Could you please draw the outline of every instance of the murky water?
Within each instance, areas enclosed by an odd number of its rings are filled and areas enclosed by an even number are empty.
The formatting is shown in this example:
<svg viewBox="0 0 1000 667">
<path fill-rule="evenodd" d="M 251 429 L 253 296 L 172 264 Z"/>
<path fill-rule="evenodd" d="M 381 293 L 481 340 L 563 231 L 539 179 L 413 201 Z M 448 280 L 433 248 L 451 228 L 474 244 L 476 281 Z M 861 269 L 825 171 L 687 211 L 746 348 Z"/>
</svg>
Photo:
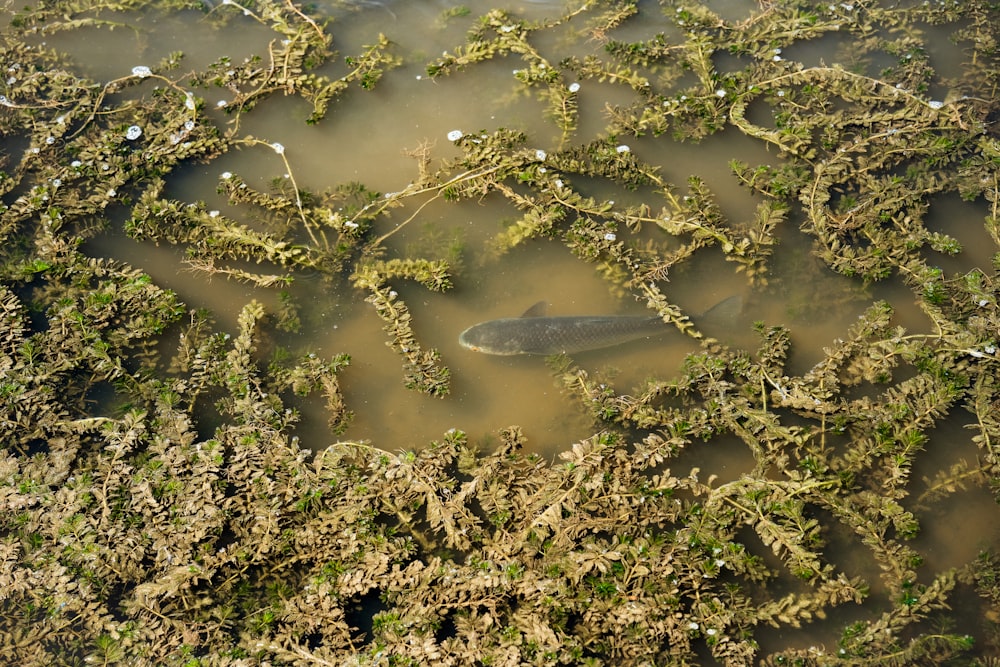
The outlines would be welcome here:
<svg viewBox="0 0 1000 667">
<path fill-rule="evenodd" d="M 398 359 L 385 345 L 380 323 L 359 292 L 302 277 L 291 290 L 303 314 L 303 333 L 278 342 L 296 350 L 351 353 L 354 362 L 344 377 L 345 388 L 359 415 L 346 437 L 368 438 L 390 448 L 417 446 L 455 426 L 480 437 L 510 423 L 522 424 L 538 451 L 551 454 L 590 432 L 567 398 L 561 396 L 541 359 L 499 359 L 480 356 L 458 347 L 457 334 L 475 321 L 518 314 L 537 300 L 546 300 L 556 314 L 639 313 L 643 308 L 630 298 L 617 298 L 597 273 L 554 242 L 540 241 L 494 260 L 483 243 L 517 213 L 507 203 L 489 197 L 480 202 L 437 203 L 420 211 L 419 219 L 385 245 L 400 254 L 429 235 L 461 243 L 463 267 L 451 292 L 433 295 L 418 287 L 400 287 L 413 312 L 417 335 L 425 345 L 439 348 L 453 373 L 452 395 L 443 400 L 422 397 L 402 388 Z M 513 127 L 525 132 L 535 147 L 552 150 L 556 135 L 537 101 L 519 94 L 510 70 L 519 63 L 513 56 L 460 75 L 431 80 L 423 71 L 430 57 L 463 42 L 466 29 L 491 3 L 469 2 L 470 16 L 443 21 L 441 16 L 454 2 L 390 2 L 339 2 L 328 7 L 335 47 L 343 54 L 353 53 L 385 32 L 404 60 L 371 91 L 352 90 L 315 126 L 305 124 L 310 109 L 298 98 L 269 99 L 244 118 L 241 132 L 284 145 L 298 186 L 316 192 L 355 180 L 380 193 L 400 190 L 417 176 L 417 162 L 403 152 L 429 143 L 437 161 L 458 155 L 446 138 L 448 131 Z M 890 298 L 904 326 L 923 331 L 929 323 L 913 306 L 908 290 L 889 282 L 869 290 L 826 269 L 810 256 L 810 240 L 797 233 L 794 215 L 788 221 L 772 266 L 771 289 L 753 291 L 717 251 L 704 252 L 671 278 L 667 296 L 693 315 L 733 293 L 746 297 L 745 315 L 722 331 L 733 344 L 752 347 L 751 321 L 789 325 L 795 343 L 793 371 L 805 372 L 875 297 Z M 224 56 L 239 60 L 273 35 L 249 18 L 216 31 L 199 12 L 176 15 L 147 17 L 136 32 L 83 29 L 50 37 L 48 42 L 75 56 L 84 71 L 99 80 L 121 76 L 132 68 L 180 49 L 193 69 Z M 739 133 L 719 133 L 699 143 L 677 143 L 663 137 L 632 138 L 629 145 L 644 161 L 662 165 L 663 178 L 681 185 L 691 175 L 704 179 L 724 214 L 734 223 L 750 218 L 756 203 L 727 166 L 733 158 L 767 164 L 770 155 L 762 144 Z M 94 252 L 127 260 L 178 292 L 190 306 L 211 308 L 222 327 L 232 327 L 240 308 L 250 297 L 273 303 L 274 295 L 218 278 L 207 290 L 204 278 L 182 270 L 180 250 L 137 243 L 113 231 L 89 244 Z M 230 152 L 210 164 L 188 166 L 171 177 L 169 195 L 183 200 L 204 201 L 238 218 L 215 191 L 219 174 L 230 170 L 261 189 L 286 172 L 279 158 L 264 147 Z M 615 368 L 622 389 L 645 373 L 670 374 L 697 343 L 676 334 L 586 355 L 579 360 L 592 369 Z M 989 253 L 980 225 L 956 226 L 952 221 L 983 216 L 978 206 L 947 199 L 936 205 L 929 220 L 965 242 L 969 254 L 940 260 L 953 265 L 986 265 Z M 608 96 L 622 96 L 621 90 L 590 83 L 581 94 L 581 138 L 601 133 Z M 627 31 L 649 35 L 669 28 L 655 3 L 641 3 L 641 14 L 628 22 Z M 558 17 L 570 3 L 523 0 L 506 4 L 512 12 L 533 18 Z M 548 45 L 552 63 L 567 53 L 600 52 L 600 43 L 567 42 Z M 719 1 L 708 4 L 728 18 L 739 18 L 749 3 Z M 303 439 L 318 450 L 331 442 L 330 435 L 318 431 Z M 836 307 L 810 310 L 803 305 L 835 294 Z M 221 90 L 202 91 L 209 107 L 226 98 Z M 642 198 L 642 193 L 621 192 L 621 197 Z"/>
<path fill-rule="evenodd" d="M 554 314 L 642 313 L 641 303 L 614 295 L 595 270 L 555 242 L 540 241 L 495 259 L 485 242 L 518 213 L 508 203 L 489 196 L 480 202 L 435 203 L 421 210 L 418 218 L 385 243 L 391 253 L 405 254 L 415 245 L 459 243 L 463 268 L 448 294 L 432 294 L 417 286 L 396 286 L 413 312 L 415 332 L 423 345 L 438 348 L 452 373 L 452 393 L 442 401 L 403 388 L 399 358 L 386 346 L 381 324 L 359 290 L 302 276 L 290 290 L 304 322 L 300 334 L 282 334 L 273 342 L 294 352 L 350 353 L 353 365 L 343 375 L 344 390 L 356 417 L 343 437 L 369 440 L 389 450 L 419 447 L 453 427 L 485 442 L 499 427 L 520 424 L 534 449 L 548 457 L 591 432 L 591 425 L 559 387 L 541 358 L 488 358 L 458 347 L 457 333 L 479 320 L 516 315 L 538 300 L 547 300 Z M 440 2 L 353 2 L 328 5 L 335 48 L 343 55 L 357 52 L 385 32 L 404 61 L 371 91 L 351 90 L 317 126 L 305 124 L 311 108 L 298 98 L 270 99 L 242 119 L 241 132 L 284 145 L 298 187 L 319 192 L 353 180 L 381 193 L 400 190 L 417 177 L 417 163 L 403 152 L 428 143 L 437 162 L 459 155 L 446 138 L 447 132 L 511 127 L 527 133 L 530 145 L 551 151 L 558 137 L 538 101 L 522 94 L 512 72 L 520 61 L 511 57 L 475 67 L 475 73 L 430 79 L 423 70 L 431 57 L 464 42 L 465 30 L 491 3 L 469 2 L 470 16 L 443 20 L 442 13 L 454 3 Z M 790 326 L 794 343 L 791 371 L 803 372 L 822 358 L 822 348 L 838 337 L 875 297 L 890 297 L 906 327 L 927 328 L 906 289 L 884 285 L 870 291 L 829 271 L 809 256 L 810 241 L 797 232 L 794 217 L 787 222 L 767 290 L 753 290 L 717 250 L 704 252 L 670 278 L 667 296 L 693 316 L 729 295 L 743 295 L 747 307 L 740 318 L 706 334 L 751 350 L 756 343 L 750 324 L 755 320 Z M 183 50 L 187 67 L 199 68 L 225 55 L 237 62 L 274 35 L 248 18 L 216 31 L 202 14 L 190 12 L 168 17 L 150 15 L 137 32 L 88 29 L 57 35 L 49 40 L 78 59 L 86 72 L 99 80 L 122 76 L 134 65 L 156 61 L 172 51 Z M 720 133 L 697 143 L 678 143 L 663 137 L 631 138 L 629 147 L 646 162 L 662 165 L 662 177 L 681 186 L 690 175 L 704 179 L 725 216 L 734 223 L 749 219 L 757 202 L 738 182 L 728 165 L 732 158 L 765 164 L 770 157 L 762 144 L 739 133 Z M 211 309 L 221 327 L 232 329 L 241 306 L 252 298 L 275 304 L 275 294 L 220 279 L 212 281 L 183 270 L 181 250 L 137 243 L 113 231 L 89 243 L 92 252 L 117 257 L 144 269 L 194 307 Z M 658 339 L 579 355 L 580 365 L 611 378 L 622 392 L 649 376 L 675 375 L 685 355 L 698 350 L 698 342 L 672 332 Z M 286 172 L 279 157 L 265 147 L 231 152 L 207 165 L 187 166 L 170 179 L 170 195 L 184 201 L 205 201 L 238 220 L 240 216 L 215 191 L 219 174 L 230 170 L 261 189 Z M 605 103 L 628 101 L 620 88 L 590 82 L 580 95 L 581 121 L 576 137 L 596 136 L 603 130 Z M 304 402 L 302 442 L 319 451 L 336 440 L 310 402 Z M 655 3 L 642 3 L 640 15 L 630 20 L 625 30 L 638 37 L 670 29 Z M 512 13 L 537 19 L 561 15 L 568 3 L 524 0 L 506 4 Z M 552 63 L 567 55 L 601 51 L 599 42 L 563 39 L 547 45 L 545 54 Z M 756 3 L 722 3 L 718 10 L 737 17 Z M 594 191 L 595 195 L 639 201 L 643 193 Z M 201 91 L 209 108 L 225 99 L 224 90 Z M 383 221 L 382 234 L 409 215 L 410 211 Z M 819 310 L 805 306 L 825 299 L 836 306 Z M 951 218 L 953 203 L 941 206 L 941 220 Z"/>
<path fill-rule="evenodd" d="M 385 244 L 391 254 L 458 243 L 462 262 L 453 290 L 439 295 L 409 284 L 394 285 L 411 310 L 416 335 L 424 346 L 438 348 L 452 373 L 451 395 L 441 399 L 424 396 L 403 387 L 400 358 L 387 347 L 382 325 L 360 291 L 313 277 L 300 277 L 289 291 L 300 309 L 301 333 L 276 335 L 273 342 L 296 353 L 351 354 L 352 364 L 341 377 L 348 404 L 357 416 L 342 436 L 330 434 L 319 401 L 303 401 L 302 443 L 317 451 L 341 438 L 366 439 L 388 450 L 418 448 L 452 428 L 462 429 L 487 448 L 496 430 L 515 423 L 523 428 L 530 448 L 548 458 L 593 432 L 592 424 L 559 386 L 541 358 L 492 358 L 460 348 L 457 334 L 475 322 L 518 314 L 538 300 L 548 300 L 552 314 L 643 313 L 640 302 L 616 295 L 594 269 L 554 241 L 537 241 L 495 259 L 485 242 L 518 213 L 508 203 L 489 196 L 480 202 L 434 203 Z M 330 5 L 336 49 L 353 54 L 385 32 L 404 60 L 370 92 L 351 90 L 315 127 L 305 124 L 311 109 L 297 98 L 268 100 L 246 117 L 241 131 L 284 146 L 299 187 L 317 192 L 354 180 L 382 193 L 400 190 L 417 177 L 417 164 L 402 152 L 429 143 L 436 162 L 459 155 L 446 138 L 450 130 L 474 131 L 508 127 L 526 132 L 531 146 L 552 151 L 558 138 L 537 100 L 516 94 L 515 57 L 476 67 L 474 74 L 428 79 L 423 68 L 434 55 L 463 43 L 470 22 L 493 3 L 469 1 L 470 17 L 441 21 L 441 14 L 452 2 L 357 2 L 352 8 Z M 667 297 L 693 315 L 730 295 L 744 296 L 745 311 L 731 323 L 706 325 L 705 333 L 735 346 L 754 349 L 753 320 L 789 326 L 794 344 L 789 371 L 802 374 L 823 357 L 823 348 L 842 337 L 861 312 L 877 298 L 888 299 L 897 310 L 896 320 L 911 331 L 929 331 L 930 324 L 914 305 L 911 290 L 891 281 L 868 288 L 829 271 L 810 255 L 811 241 L 801 234 L 794 212 L 782 230 L 768 289 L 752 289 L 718 251 L 705 252 L 672 276 Z M 74 55 L 91 77 L 107 81 L 180 48 L 193 69 L 226 55 L 237 61 L 274 36 L 248 18 L 218 32 L 197 12 L 167 18 L 149 17 L 139 32 L 86 29 L 49 38 L 51 43 Z M 681 185 L 692 174 L 705 180 L 726 218 L 736 222 L 750 218 L 756 202 L 727 166 L 733 158 L 761 164 L 772 159 L 763 145 L 737 133 L 722 133 L 694 145 L 659 137 L 629 138 L 630 148 L 646 162 L 662 165 L 663 178 Z M 252 298 L 274 305 L 276 294 L 220 279 L 210 282 L 183 269 L 181 250 L 133 242 L 114 229 L 87 244 L 91 253 L 120 258 L 150 273 L 159 283 L 175 290 L 190 307 L 212 309 L 221 328 L 234 330 L 236 314 Z M 685 355 L 699 350 L 698 342 L 673 331 L 660 338 L 577 355 L 576 362 L 626 391 L 649 376 L 668 377 L 678 373 Z M 171 197 L 203 202 L 239 217 L 215 191 L 219 174 L 231 170 L 259 189 L 286 172 L 280 158 L 264 147 L 227 153 L 210 164 L 186 167 L 171 179 Z M 968 561 L 977 547 L 960 539 L 965 525 L 990 525 L 996 509 L 987 492 L 968 492 L 925 512 L 928 561 L 937 569 Z M 928 224 L 960 239 L 967 251 L 958 257 L 939 257 L 939 264 L 951 272 L 989 265 L 993 251 L 982 232 L 983 205 L 946 198 L 933 203 Z M 589 83 L 580 95 L 581 122 L 577 137 L 597 136 L 604 127 L 603 106 L 622 91 Z M 966 459 L 976 457 L 967 430 L 943 427 L 932 435 L 922 465 L 948 467 L 959 453 L 939 443 L 956 441 Z M 694 465 L 716 465 L 723 477 L 734 476 L 750 465 L 736 454 L 724 457 L 696 448 L 684 455 Z M 626 30 L 648 35 L 668 29 L 657 4 L 649 2 Z M 536 18 L 560 15 L 568 3 L 516 1 L 505 3 L 512 12 Z M 599 42 L 547 43 L 551 63 L 568 53 L 600 52 Z M 736 20 L 757 2 L 715 2 L 716 9 Z M 382 222 L 381 235 L 412 213 L 414 208 Z M 798 53 L 804 61 L 822 58 L 831 45 L 822 42 L 814 55 Z M 219 90 L 203 91 L 209 107 L 226 98 Z M 995 532 L 978 532 L 976 544 L 998 542 Z M 639 200 L 644 194 L 623 192 L 615 195 Z"/>
</svg>

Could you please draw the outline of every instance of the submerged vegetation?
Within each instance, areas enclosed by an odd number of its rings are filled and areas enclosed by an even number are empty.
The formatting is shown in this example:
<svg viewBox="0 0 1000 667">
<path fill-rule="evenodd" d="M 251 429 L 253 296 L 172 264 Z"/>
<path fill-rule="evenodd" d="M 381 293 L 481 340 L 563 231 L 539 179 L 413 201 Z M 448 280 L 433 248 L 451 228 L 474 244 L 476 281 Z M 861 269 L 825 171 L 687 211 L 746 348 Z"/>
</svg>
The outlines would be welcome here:
<svg viewBox="0 0 1000 667">
<path fill-rule="evenodd" d="M 349 91 L 377 87 L 401 61 L 389 34 L 342 60 L 330 48 L 338 22 L 288 0 L 123 3 L 56 0 L 18 11 L 4 32 L 0 238 L 0 660 L 6 664 L 597 665 L 995 664 L 1000 658 L 1000 565 L 992 525 L 964 527 L 983 548 L 971 561 L 930 569 L 920 532 L 942 506 L 982 489 L 1000 499 L 1000 210 L 1000 8 L 986 1 L 820 3 L 774 0 L 729 20 L 696 2 L 663 0 L 663 32 L 634 37 L 635 1 L 574 2 L 559 19 L 528 21 L 511 12 L 447 10 L 441 20 L 469 24 L 467 39 L 425 65 L 429 77 L 474 77 L 485 62 L 514 62 L 517 93 L 539 100 L 557 139 L 544 151 L 524 132 L 500 126 L 449 135 L 461 157 L 435 164 L 430 147 L 417 151 L 419 174 L 397 191 L 382 196 L 359 183 L 334 184 L 323 194 L 304 191 L 282 144 L 245 133 L 246 120 L 278 96 L 298 96 L 311 106 L 307 122 L 321 125 Z M 255 299 L 243 307 L 234 333 L 217 332 L 210 313 L 191 309 L 139 268 L 92 253 L 86 242 L 119 231 L 139 243 L 177 246 L 188 268 L 209 278 L 245 281 L 263 292 L 317 276 L 344 298 L 370 303 L 402 365 L 405 385 L 449 401 L 448 359 L 419 341 L 421 316 L 397 291 L 404 282 L 445 294 L 462 277 L 454 257 L 399 256 L 385 243 L 429 202 L 501 199 L 519 213 L 481 249 L 496 257 L 542 238 L 560 241 L 620 293 L 637 298 L 700 345 L 674 374 L 625 388 L 571 358 L 551 360 L 562 386 L 593 418 L 594 432 L 549 463 L 527 450 L 519 427 L 503 430 L 491 451 L 482 451 L 457 429 L 434 443 L 300 442 L 298 400 L 322 397 L 333 442 L 360 408 L 346 401 L 340 385 L 356 349 L 332 356 L 267 354 L 268 335 L 298 326 L 291 301 L 270 313 Z M 740 350 L 704 336 L 670 297 L 669 274 L 703 252 L 720 252 L 752 291 L 771 288 L 779 234 L 805 235 L 825 267 L 862 285 L 900 280 L 928 321 L 926 330 L 904 330 L 887 300 L 875 300 L 805 374 L 790 369 L 791 330 L 759 321 L 757 349 Z M 128 26 L 149 12 L 190 12 L 223 27 L 259 24 L 272 37 L 241 63 L 224 58 L 193 74 L 176 53 L 111 81 L 92 81 L 44 40 L 67 32 Z M 637 147 L 702 140 L 720 133 L 740 134 L 769 148 L 770 163 L 729 165 L 759 204 L 744 221 L 727 218 L 702 178 L 673 182 Z M 287 176 L 265 193 L 236 173 L 222 173 L 217 186 L 232 205 L 225 214 L 171 193 L 170 182 L 184 167 L 235 151 L 276 156 Z M 949 194 L 974 203 L 983 218 L 963 221 L 992 252 L 992 265 L 956 269 L 965 251 L 958 239 L 927 224 L 932 203 Z M 747 450 L 754 464 L 733 480 L 680 457 L 715 445 Z M 584 137 L 579 116 L 585 92 L 603 83 L 632 100 L 606 107 L 603 132 Z M 939 73 L 927 39 L 948 31 L 961 64 Z M 802 46 L 832 36 L 851 51 L 810 63 Z M 555 56 L 550 34 L 577 46 L 572 56 Z M 203 99 L 220 90 L 229 97 L 216 110 Z M 602 194 L 615 189 L 632 194 L 620 205 Z M 408 218 L 390 223 L 389 212 L 410 206 Z"/>
</svg>

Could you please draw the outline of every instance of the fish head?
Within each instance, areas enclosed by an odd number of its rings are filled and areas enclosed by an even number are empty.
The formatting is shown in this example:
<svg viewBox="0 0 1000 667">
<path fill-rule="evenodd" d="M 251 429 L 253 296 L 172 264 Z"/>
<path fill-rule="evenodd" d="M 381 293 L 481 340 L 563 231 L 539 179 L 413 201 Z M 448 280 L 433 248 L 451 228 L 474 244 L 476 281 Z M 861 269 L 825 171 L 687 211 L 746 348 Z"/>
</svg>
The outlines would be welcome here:
<svg viewBox="0 0 1000 667">
<path fill-rule="evenodd" d="M 459 337 L 459 342 L 461 346 L 476 352 L 493 355 L 508 356 L 523 354 L 523 349 L 518 341 L 498 332 L 497 320 L 474 325 L 462 332 Z"/>
</svg>

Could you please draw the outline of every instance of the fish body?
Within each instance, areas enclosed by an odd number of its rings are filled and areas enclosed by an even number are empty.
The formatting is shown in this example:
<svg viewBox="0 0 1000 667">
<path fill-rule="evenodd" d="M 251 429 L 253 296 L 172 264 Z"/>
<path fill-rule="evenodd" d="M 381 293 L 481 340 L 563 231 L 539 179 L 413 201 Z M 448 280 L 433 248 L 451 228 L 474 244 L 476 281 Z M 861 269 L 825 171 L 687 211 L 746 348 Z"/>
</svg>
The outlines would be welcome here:
<svg viewBox="0 0 1000 667">
<path fill-rule="evenodd" d="M 606 347 L 645 337 L 666 333 L 669 329 L 659 317 L 641 316 L 564 316 L 560 317 L 532 317 L 502 318 L 477 324 L 465 330 L 459 337 L 460 344 L 471 350 L 488 354 L 505 356 L 523 354 L 548 355 L 560 353 L 570 354 L 581 351 Z"/>
<path fill-rule="evenodd" d="M 569 316 L 553 317 L 543 316 L 545 302 L 539 302 L 520 317 L 491 320 L 474 325 L 460 334 L 459 343 L 465 348 L 486 354 L 506 356 L 525 354 L 541 355 L 568 354 L 612 346 L 638 339 L 661 335 L 673 329 L 658 316 Z M 702 316 L 708 319 L 733 318 L 742 308 L 742 298 L 735 296 L 722 301 Z"/>
</svg>

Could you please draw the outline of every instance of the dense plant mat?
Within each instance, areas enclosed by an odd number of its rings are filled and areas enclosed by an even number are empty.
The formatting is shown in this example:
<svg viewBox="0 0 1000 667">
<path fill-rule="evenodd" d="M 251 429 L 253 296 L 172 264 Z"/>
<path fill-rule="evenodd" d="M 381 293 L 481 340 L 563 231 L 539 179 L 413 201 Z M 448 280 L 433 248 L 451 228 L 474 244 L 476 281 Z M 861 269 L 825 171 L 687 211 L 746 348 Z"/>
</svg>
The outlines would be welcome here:
<svg viewBox="0 0 1000 667">
<path fill-rule="evenodd" d="M 1000 489 L 1000 321 L 996 272 L 1000 264 L 999 8 L 990 2 L 764 2 L 736 24 L 693 2 L 663 2 L 669 33 L 626 42 L 614 37 L 637 11 L 635 2 L 580 2 L 558 20 L 531 22 L 500 10 L 464 18 L 458 9 L 441 19 L 471 21 L 467 41 L 426 65 L 430 77 L 473 77 L 481 62 L 514 57 L 524 93 L 542 101 L 558 138 L 556 149 L 537 150 L 523 133 L 501 127 L 451 135 L 462 157 L 436 166 L 427 147 L 412 183 L 384 197 L 355 182 L 318 194 L 299 190 L 292 171 L 271 193 L 254 190 L 239 174 L 223 173 L 218 186 L 254 224 L 168 195 L 174 170 L 236 149 L 285 151 L 282 145 L 244 134 L 240 122 L 273 96 L 296 95 L 311 103 L 314 124 L 350 89 L 376 87 L 399 61 L 388 37 L 344 60 L 338 77 L 315 72 L 330 59 L 336 23 L 291 2 L 224 2 L 205 14 L 222 27 L 250 16 L 275 35 L 253 58 L 185 74 L 179 53 L 115 81 L 89 81 L 40 37 L 85 26 L 127 25 L 132 12 L 201 9 L 182 3 L 47 2 L 19 11 L 4 35 L 0 241 L 0 662 L 22 665 L 135 664 L 407 665 L 994 664 L 1000 657 L 1000 561 L 991 549 L 961 566 L 930 572 L 914 542 L 933 507 L 969 489 Z M 265 330 L 292 325 L 293 314 L 249 302 L 229 335 L 132 265 L 83 253 L 81 243 L 116 225 L 135 240 L 181 247 L 192 270 L 273 290 L 307 274 L 372 305 L 412 389 L 448 399 L 450 373 L 439 351 L 420 343 L 398 286 L 404 281 L 447 292 L 457 277 L 448 258 L 391 255 L 386 211 L 415 202 L 505 198 L 522 213 L 488 243 L 499 254 L 544 237 L 563 242 L 621 293 L 634 295 L 701 345 L 673 375 L 622 388 L 566 357 L 552 360 L 553 371 L 594 420 L 594 433 L 550 463 L 527 451 L 517 426 L 499 433 L 493 450 L 480 451 L 458 430 L 424 446 L 346 441 L 311 449 L 297 437 L 296 396 L 316 395 L 325 401 L 331 434 L 341 433 L 353 415 L 340 390 L 349 355 L 272 358 L 262 352 Z M 792 225 L 813 240 L 816 258 L 861 286 L 889 279 L 904 282 L 931 325 L 923 333 L 896 326 L 890 303 L 876 300 L 806 374 L 788 371 L 789 330 L 760 323 L 757 349 L 739 350 L 704 337 L 664 290 L 670 271 L 709 247 L 734 263 L 752 289 L 766 288 L 779 229 Z M 703 180 L 672 183 L 628 146 L 628 140 L 696 141 L 720 132 L 743 134 L 770 147 L 773 163 L 730 165 L 760 202 L 745 222 L 726 219 Z M 994 265 L 947 273 L 933 259 L 963 252 L 958 240 L 923 224 L 932 198 L 951 193 L 981 205 L 983 237 L 994 244 Z M 670 472 L 679 455 L 721 441 L 737 442 L 752 455 L 752 470 L 724 483 L 710 471 Z M 914 481 L 914 466 L 946 441 L 933 433 L 946 420 L 965 426 L 979 457 Z M 596 81 L 623 87 L 636 101 L 609 108 L 601 136 L 579 136 L 577 94 Z M 831 34 L 853 40 L 857 65 L 796 62 L 791 47 Z M 946 80 L 931 67 L 922 30 L 947 25 L 964 64 Z M 602 46 L 591 55 L 547 61 L 542 36 L 556 30 Z M 642 203 L 617 204 L 598 195 L 600 183 L 633 189 Z M 204 95 L 220 86 L 229 94 L 223 121 L 205 107 Z M 864 64 L 875 52 L 883 56 L 878 72 Z"/>
</svg>

